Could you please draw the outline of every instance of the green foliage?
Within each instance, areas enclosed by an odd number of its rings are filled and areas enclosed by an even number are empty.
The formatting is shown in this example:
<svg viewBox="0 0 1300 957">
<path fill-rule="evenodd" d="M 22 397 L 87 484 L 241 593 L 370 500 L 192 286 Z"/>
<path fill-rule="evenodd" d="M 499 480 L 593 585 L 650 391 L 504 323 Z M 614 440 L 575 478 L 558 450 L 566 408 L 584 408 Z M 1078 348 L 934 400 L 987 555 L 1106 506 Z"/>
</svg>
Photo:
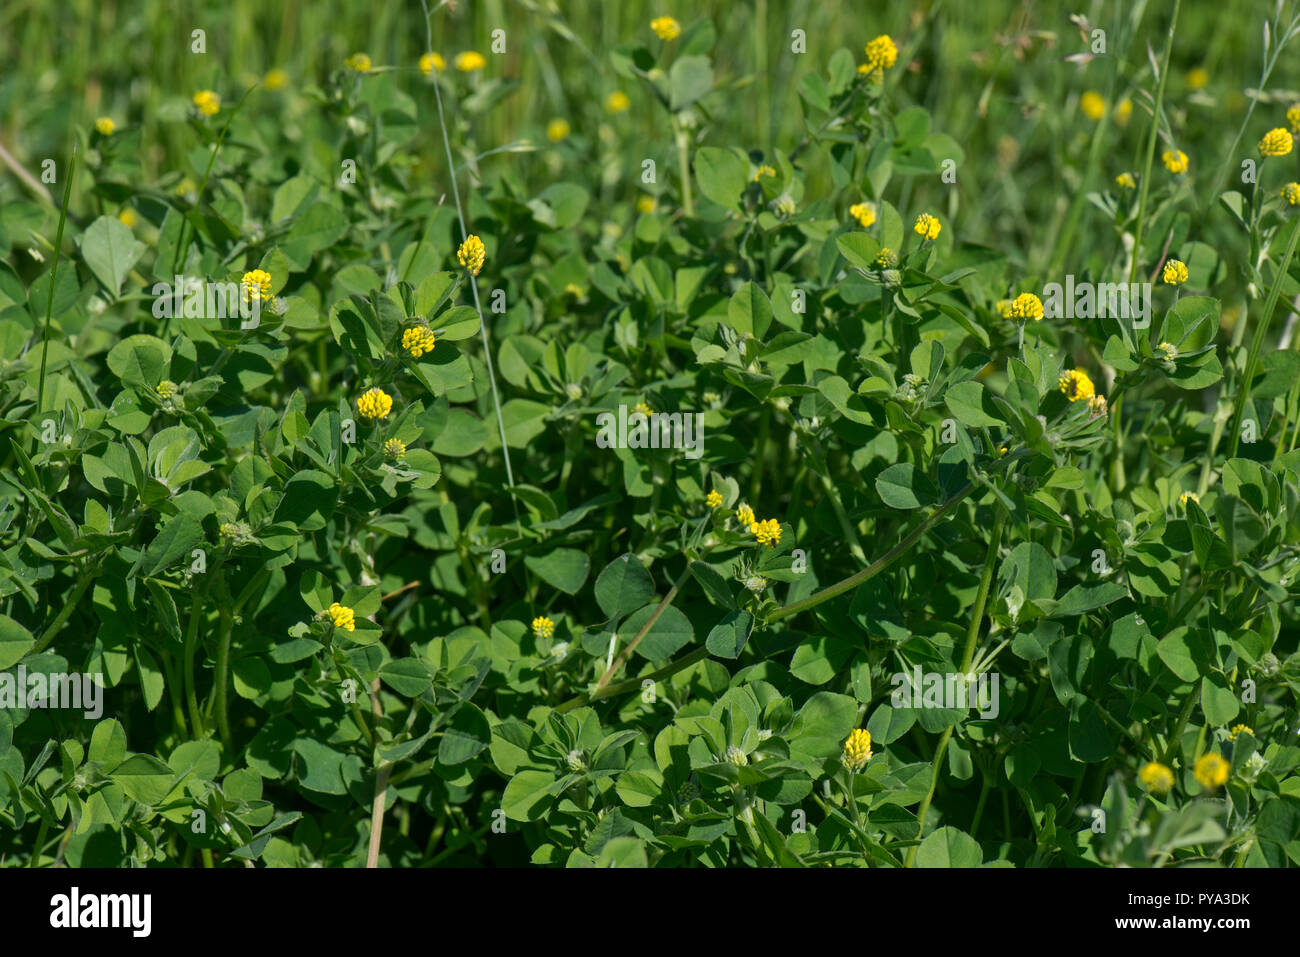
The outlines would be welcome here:
<svg viewBox="0 0 1300 957">
<path fill-rule="evenodd" d="M 1034 31 L 992 48 L 986 37 L 1027 24 L 934 5 L 896 22 L 897 64 L 859 71 L 862 25 L 852 16 L 792 54 L 742 28 L 708 8 L 667 41 L 611 6 L 599 37 L 525 4 L 509 42 L 529 85 L 494 51 L 480 70 L 457 67 L 450 42 L 472 36 L 440 6 L 430 20 L 446 69 L 420 71 L 424 27 L 379 12 L 369 71 L 334 61 L 237 94 L 238 77 L 203 68 L 221 109 L 205 116 L 174 76 L 146 94 L 119 74 L 106 81 L 116 130 L 45 133 L 61 177 L 77 148 L 68 209 L 27 175 L 3 181 L 0 255 L 0 862 L 38 866 L 535 864 L 561 866 L 1290 866 L 1300 863 L 1298 560 L 1300 556 L 1300 366 L 1284 312 L 1300 292 L 1296 223 L 1276 160 L 1225 194 L 1214 167 L 1239 162 L 1216 111 L 1235 94 L 1226 79 L 1192 93 L 1176 60 L 1146 56 L 1174 27 L 1159 10 L 1116 18 L 1108 52 L 1067 68 Z M 1153 284 L 1149 326 L 1126 314 L 1015 315 L 1016 296 L 1157 275 L 1170 258 L 1187 264 L 1187 287 Z M 1219 64 L 1247 39 L 1183 9 L 1176 46 L 1213 35 Z M 1275 96 L 1240 109 L 1245 144 L 1287 121 Z M 62 675 L 103 682 L 77 706 L 47 707 Z M 1193 157 L 1190 174 L 1168 173 L 1150 151 L 1162 136 Z M 677 418 L 665 448 L 648 440 L 642 409 Z M 472 233 L 486 253 L 478 273 L 457 253 Z M 1091 86 L 1106 90 L 1100 117 L 1074 108 Z M 15 37 L 37 32 L 44 16 L 22 4 Z M 1275 22 L 1264 65 L 1291 36 Z M 1227 777 L 1213 780 L 1204 756 L 1223 756 Z M 1092 41 L 1064 30 L 1068 55 Z"/>
</svg>

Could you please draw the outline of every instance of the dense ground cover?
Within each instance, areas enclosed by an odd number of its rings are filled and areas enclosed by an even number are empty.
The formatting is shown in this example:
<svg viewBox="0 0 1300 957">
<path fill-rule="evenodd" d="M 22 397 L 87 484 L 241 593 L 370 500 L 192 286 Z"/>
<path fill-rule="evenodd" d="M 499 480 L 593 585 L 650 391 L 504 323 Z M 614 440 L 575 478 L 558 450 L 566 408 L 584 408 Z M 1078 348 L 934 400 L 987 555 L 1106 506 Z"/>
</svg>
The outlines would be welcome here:
<svg viewBox="0 0 1300 957">
<path fill-rule="evenodd" d="M 1173 3 L 1094 3 L 1074 18 L 1024 3 L 836 5 L 761 0 L 670 11 L 633 2 L 249 6 L 179 15 L 163 4 L 5 7 L 0 122 L 0 860 L 9 865 L 1099 866 L 1288 866 L 1300 861 L 1297 562 L 1300 528 L 1299 182 L 1300 81 L 1291 11 L 1260 2 L 1252 15 Z"/>
</svg>

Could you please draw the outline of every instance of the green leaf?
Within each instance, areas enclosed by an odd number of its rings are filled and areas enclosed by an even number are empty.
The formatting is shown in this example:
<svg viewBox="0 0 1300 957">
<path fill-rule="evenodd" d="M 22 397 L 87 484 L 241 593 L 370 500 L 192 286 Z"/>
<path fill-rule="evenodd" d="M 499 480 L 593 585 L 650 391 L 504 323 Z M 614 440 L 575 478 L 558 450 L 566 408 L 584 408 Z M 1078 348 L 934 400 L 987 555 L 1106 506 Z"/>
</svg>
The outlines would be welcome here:
<svg viewBox="0 0 1300 957">
<path fill-rule="evenodd" d="M 945 403 L 956 419 L 964 425 L 974 428 L 993 427 L 1005 425 L 1004 419 L 997 415 L 997 410 L 986 394 L 982 384 L 974 380 L 968 380 L 950 387 L 944 394 Z"/>
<path fill-rule="evenodd" d="M 736 610 L 727 614 L 710 632 L 706 640 L 706 646 L 710 654 L 720 658 L 735 659 L 739 657 L 749 638 L 753 628 L 754 620 L 751 614 L 744 610 Z"/>
<path fill-rule="evenodd" d="M 938 491 L 931 481 L 911 463 L 898 463 L 887 468 L 877 476 L 875 484 L 881 499 L 889 507 L 903 510 L 914 509 L 937 501 Z"/>
<path fill-rule="evenodd" d="M 647 603 L 654 597 L 655 589 L 651 576 L 634 556 L 627 554 L 614 559 L 598 576 L 595 586 L 596 601 L 607 618 L 612 619 L 623 616 Z"/>
<path fill-rule="evenodd" d="M 916 866 L 926 868 L 962 868 L 977 867 L 982 864 L 982 852 L 977 841 L 968 834 L 954 827 L 946 826 L 937 829 L 924 839 L 917 850 Z"/>
<path fill-rule="evenodd" d="M 673 111 L 678 111 L 690 105 L 712 90 L 714 80 L 712 66 L 708 58 L 703 56 L 682 56 L 675 61 L 669 71 L 670 104 Z"/>
<path fill-rule="evenodd" d="M 728 208 L 736 208 L 748 181 L 748 164 L 731 150 L 708 147 L 703 147 L 695 155 L 695 172 L 702 193 L 713 202 Z"/>
<path fill-rule="evenodd" d="M 526 566 L 548 584 L 557 589 L 571 595 L 576 594 L 586 582 L 590 569 L 590 560 L 586 553 L 574 549 L 560 548 L 539 556 L 526 555 L 523 560 Z"/>
<path fill-rule="evenodd" d="M 439 743 L 438 760 L 441 764 L 451 766 L 465 763 L 475 757 L 491 744 L 492 736 L 488 720 L 481 710 L 472 704 L 466 703 L 460 707 Z"/>
<path fill-rule="evenodd" d="M 147 247 L 136 239 L 130 229 L 113 216 L 102 215 L 87 227 L 80 240 L 82 257 L 92 273 L 115 298 L 120 294 L 123 282 Z"/>
<path fill-rule="evenodd" d="M 35 644 L 35 638 L 23 625 L 6 615 L 0 614 L 0 670 L 6 669 L 17 663 Z"/>
</svg>

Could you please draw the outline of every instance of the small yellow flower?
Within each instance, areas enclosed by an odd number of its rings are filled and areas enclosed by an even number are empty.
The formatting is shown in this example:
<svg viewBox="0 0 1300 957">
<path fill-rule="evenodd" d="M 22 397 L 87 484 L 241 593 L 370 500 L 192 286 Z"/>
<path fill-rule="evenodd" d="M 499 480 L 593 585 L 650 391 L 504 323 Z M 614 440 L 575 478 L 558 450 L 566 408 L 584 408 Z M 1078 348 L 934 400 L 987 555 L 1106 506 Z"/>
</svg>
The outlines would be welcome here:
<svg viewBox="0 0 1300 957">
<path fill-rule="evenodd" d="M 129 228 L 134 228 L 138 221 L 137 213 L 131 207 L 125 207 L 119 212 L 118 217 L 119 221 Z"/>
<path fill-rule="evenodd" d="M 1088 405 L 1093 418 L 1107 415 L 1107 401 L 1104 395 L 1098 394 L 1094 394 L 1088 401 Z"/>
<path fill-rule="evenodd" d="M 272 276 L 266 271 L 259 269 L 244 273 L 241 279 L 241 287 L 245 301 L 252 299 L 261 301 L 270 297 L 272 289 Z"/>
<path fill-rule="evenodd" d="M 1196 492 L 1186 491 L 1179 496 L 1179 504 L 1185 507 L 1189 501 L 1200 503 L 1199 497 Z"/>
<path fill-rule="evenodd" d="M 1124 189 L 1136 189 L 1136 181 L 1133 175 L 1128 172 L 1123 172 L 1117 176 L 1115 181 L 1118 186 Z"/>
<path fill-rule="evenodd" d="M 1038 296 L 1032 293 L 1022 293 L 1011 302 L 1009 307 L 1010 317 L 1015 319 L 1041 321 L 1044 316 L 1043 304 Z"/>
<path fill-rule="evenodd" d="M 483 267 L 485 260 L 485 247 L 480 237 L 472 233 L 459 247 L 457 253 L 457 258 L 460 265 L 468 270 L 472 275 L 477 276 Z"/>
<path fill-rule="evenodd" d="M 1124 97 L 1117 105 L 1115 111 L 1115 117 L 1118 124 L 1122 126 L 1127 124 L 1132 112 L 1133 107 L 1130 99 Z"/>
<path fill-rule="evenodd" d="M 391 438 L 385 441 L 383 448 L 385 457 L 396 461 L 400 461 L 404 458 L 406 451 L 406 444 L 397 438 Z"/>
<path fill-rule="evenodd" d="M 547 138 L 552 142 L 559 142 L 567 138 L 571 130 L 570 125 L 566 120 L 557 118 L 549 122 L 546 129 Z"/>
<path fill-rule="evenodd" d="M 264 87 L 269 91 L 274 91 L 282 88 L 288 84 L 289 77 L 286 71 L 280 68 L 273 68 L 265 74 L 263 81 Z"/>
<path fill-rule="evenodd" d="M 998 456 L 1002 457 L 1008 454 L 1009 450 L 1008 446 L 1004 445 L 998 447 Z"/>
<path fill-rule="evenodd" d="M 345 66 L 355 71 L 363 73 L 368 72 L 371 68 L 371 60 L 367 54 L 359 52 L 351 55 L 345 61 Z"/>
<path fill-rule="evenodd" d="M 875 207 L 871 204 L 867 203 L 858 203 L 851 206 L 849 212 L 853 219 L 855 219 L 861 228 L 865 229 L 871 226 L 876 220 L 877 216 Z"/>
<path fill-rule="evenodd" d="M 706 505 L 711 508 L 717 508 L 722 504 L 723 498 L 717 490 L 711 490 L 706 497 Z"/>
<path fill-rule="evenodd" d="M 638 198 L 636 206 L 639 213 L 645 214 L 654 213 L 656 206 L 654 198 L 647 195 L 643 195 Z"/>
<path fill-rule="evenodd" d="M 872 756 L 871 743 L 871 736 L 868 730 L 859 728 L 852 731 L 844 744 L 841 760 L 844 767 L 852 771 L 861 770 Z"/>
<path fill-rule="evenodd" d="M 1194 765 L 1194 775 L 1199 783 L 1207 790 L 1214 790 L 1226 783 L 1229 777 L 1230 765 L 1223 757 L 1216 753 L 1207 753 L 1198 758 Z"/>
<path fill-rule="evenodd" d="M 1209 84 L 1210 77 L 1208 72 L 1204 67 L 1198 66 L 1193 68 L 1188 72 L 1186 81 L 1189 89 L 1194 90 L 1202 89 Z"/>
<path fill-rule="evenodd" d="M 1012 312 L 1011 313 L 1012 303 L 1010 299 L 1001 299 L 996 302 L 995 307 L 999 316 L 1003 318 L 1011 318 Z"/>
<path fill-rule="evenodd" d="M 110 136 L 115 130 L 115 123 L 110 117 L 101 117 L 96 120 L 95 127 L 98 132 L 104 136 Z"/>
<path fill-rule="evenodd" d="M 1285 184 L 1281 191 L 1282 198 L 1290 205 L 1295 206 L 1300 205 L 1300 183 L 1294 182 Z"/>
<path fill-rule="evenodd" d="M 882 247 L 879 251 L 875 261 L 877 266 L 883 269 L 896 268 L 899 262 L 899 258 L 897 253 L 889 247 Z"/>
<path fill-rule="evenodd" d="M 775 178 L 776 174 L 776 170 L 771 165 L 760 165 L 754 175 L 752 181 L 757 182 L 763 177 Z"/>
<path fill-rule="evenodd" d="M 737 510 L 737 519 L 741 526 L 747 528 L 755 523 L 755 514 L 752 509 L 748 504 L 741 504 Z"/>
<path fill-rule="evenodd" d="M 361 395 L 357 401 L 358 412 L 365 419 L 379 419 L 386 418 L 391 411 L 393 404 L 392 398 L 380 388 L 371 388 Z"/>
<path fill-rule="evenodd" d="M 926 240 L 935 240 L 941 231 L 941 224 L 938 218 L 928 213 L 922 213 L 917 219 L 914 225 L 914 232 L 922 237 Z"/>
<path fill-rule="evenodd" d="M 435 334 L 426 326 L 418 325 L 409 328 L 403 332 L 401 343 L 402 348 L 415 358 L 419 358 L 426 353 L 433 351 L 436 339 Z"/>
<path fill-rule="evenodd" d="M 549 638 L 553 635 L 555 628 L 554 622 L 548 617 L 544 616 L 540 616 L 533 619 L 531 626 L 535 635 L 542 638 Z"/>
<path fill-rule="evenodd" d="M 1076 368 L 1065 372 L 1061 375 L 1058 384 L 1061 392 L 1067 396 L 1071 402 L 1090 400 L 1095 394 L 1094 384 L 1086 373 Z"/>
<path fill-rule="evenodd" d="M 355 623 L 354 610 L 335 601 L 328 607 L 328 613 L 334 627 L 351 632 L 355 631 Z"/>
<path fill-rule="evenodd" d="M 193 95 L 193 103 L 201 114 L 205 116 L 215 115 L 220 109 L 221 100 L 220 95 L 210 90 L 202 90 Z"/>
<path fill-rule="evenodd" d="M 1266 157 L 1279 157 L 1288 155 L 1293 149 L 1293 137 L 1287 129 L 1278 127 L 1272 130 L 1265 135 L 1258 144 L 1259 152 Z"/>
<path fill-rule="evenodd" d="M 1164 283 L 1175 286 L 1180 285 L 1186 282 L 1188 278 L 1188 270 L 1185 264 L 1181 261 L 1174 259 L 1170 259 L 1165 264 L 1162 273 L 1162 279 Z"/>
<path fill-rule="evenodd" d="M 177 384 L 170 380 L 163 380 L 156 386 L 156 391 L 159 397 L 164 400 L 169 400 L 175 395 L 178 389 Z"/>
<path fill-rule="evenodd" d="M 630 107 L 630 100 L 626 93 L 620 90 L 609 93 L 605 101 L 605 105 L 606 109 L 609 113 L 616 114 L 627 111 Z"/>
<path fill-rule="evenodd" d="M 1166 341 L 1162 341 L 1157 347 L 1157 351 L 1162 352 L 1165 362 L 1171 362 L 1178 357 L 1178 350 L 1175 345 Z"/>
<path fill-rule="evenodd" d="M 781 531 L 779 522 L 774 519 L 752 522 L 748 530 L 755 536 L 760 544 L 772 547 L 780 543 Z"/>
<path fill-rule="evenodd" d="M 430 76 L 434 71 L 441 72 L 446 69 L 446 61 L 440 54 L 432 52 L 427 52 L 419 59 L 419 69 L 424 76 Z"/>
<path fill-rule="evenodd" d="M 1300 133 L 1300 103 L 1291 107 L 1287 110 L 1286 117 L 1289 125 L 1293 133 Z"/>
<path fill-rule="evenodd" d="M 1235 740 L 1238 735 L 1243 732 L 1253 736 L 1254 732 L 1253 729 L 1243 723 L 1239 723 L 1230 730 L 1229 735 L 1230 740 Z"/>
<path fill-rule="evenodd" d="M 866 60 L 859 68 L 860 73 L 869 74 L 874 82 L 880 82 L 883 78 L 883 73 L 885 69 L 893 67 L 897 61 L 898 49 L 891 37 L 887 35 L 880 35 L 868 43 L 864 49 Z"/>
<path fill-rule="evenodd" d="M 1174 785 L 1174 776 L 1172 770 L 1163 764 L 1152 761 L 1145 764 L 1139 771 L 1139 778 L 1148 791 L 1154 794 L 1162 796 L 1168 793 Z"/>
<path fill-rule="evenodd" d="M 1084 92 L 1080 98 L 1080 108 L 1086 117 L 1094 121 L 1100 120 L 1105 112 L 1105 99 L 1095 91 L 1090 90 Z"/>
<path fill-rule="evenodd" d="M 726 762 L 738 766 L 743 766 L 749 763 L 748 756 L 743 749 L 736 745 L 729 745 L 724 755 Z"/>
<path fill-rule="evenodd" d="M 456 69 L 461 72 L 472 72 L 486 67 L 486 60 L 482 55 L 475 51 L 467 51 L 457 54 L 453 61 Z"/>
<path fill-rule="evenodd" d="M 653 412 L 652 408 L 646 402 L 642 401 L 633 406 L 633 412 L 649 417 Z"/>
<path fill-rule="evenodd" d="M 1182 151 L 1176 150 L 1169 150 L 1162 153 L 1162 161 L 1167 170 L 1171 173 L 1177 175 L 1185 174 L 1189 165 L 1188 157 Z"/>
<path fill-rule="evenodd" d="M 666 41 L 670 41 L 678 37 L 682 33 L 682 28 L 677 20 L 669 16 L 661 16 L 651 21 L 650 27 L 659 39 Z"/>
</svg>

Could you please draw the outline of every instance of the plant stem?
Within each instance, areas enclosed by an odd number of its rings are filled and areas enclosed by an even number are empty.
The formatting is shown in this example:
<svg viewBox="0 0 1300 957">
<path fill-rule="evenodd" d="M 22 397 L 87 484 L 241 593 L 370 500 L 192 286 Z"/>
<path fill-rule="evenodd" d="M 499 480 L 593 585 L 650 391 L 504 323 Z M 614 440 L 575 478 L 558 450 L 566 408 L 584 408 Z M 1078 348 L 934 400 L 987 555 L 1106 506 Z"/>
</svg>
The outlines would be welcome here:
<svg viewBox="0 0 1300 957">
<path fill-rule="evenodd" d="M 49 332 L 55 288 L 55 284 L 66 220 L 68 213 L 68 205 L 75 172 L 77 147 L 74 143 L 66 178 L 63 202 L 60 208 L 60 216 L 54 245 L 46 312 L 42 336 L 42 354 L 38 385 L 38 396 L 36 410 L 38 414 L 43 408 L 43 398 L 47 367 Z"/>
<path fill-rule="evenodd" d="M 46 648 L 57 635 L 73 612 L 95 576 L 89 569 L 83 568 L 72 591 L 67 597 L 63 607 L 55 618 L 42 634 L 41 638 L 37 642 L 23 657 L 39 654 Z"/>
<path fill-rule="evenodd" d="M 228 754 L 233 756 L 235 752 L 229 726 L 227 689 L 230 666 L 230 654 L 233 623 L 232 615 L 224 602 L 220 610 L 220 632 L 215 669 L 215 683 L 214 694 L 216 722 L 223 743 Z"/>
<path fill-rule="evenodd" d="M 1136 283 L 1140 267 L 1142 234 L 1150 183 L 1150 176 L 1159 129 L 1166 82 L 1168 76 L 1171 52 L 1180 8 L 1181 0 L 1174 0 L 1173 12 L 1164 52 L 1153 110 L 1151 129 L 1149 134 L 1144 168 L 1140 183 L 1139 203 L 1135 228 L 1133 254 L 1130 270 L 1129 283 Z"/>
<path fill-rule="evenodd" d="M 969 671 L 974 654 L 997 560 L 1002 533 L 1005 522 L 1005 513 L 996 505 L 997 512 L 987 552 L 975 603 L 969 625 L 959 674 L 964 675 Z M 932 763 L 931 782 L 918 811 L 918 838 L 923 838 L 925 821 L 936 790 L 943 759 L 955 726 L 950 725 L 944 731 L 938 743 Z M 908 868 L 913 866 L 920 841 L 909 849 L 905 864 Z"/>
<path fill-rule="evenodd" d="M 976 488 L 975 483 L 968 483 L 895 546 L 866 568 L 808 597 L 785 606 L 770 614 L 765 620 L 768 624 L 810 609 L 857 587 L 877 575 L 913 545 L 931 528 L 946 516 Z"/>
<path fill-rule="evenodd" d="M 1261 317 L 1253 335 L 1244 372 L 1234 406 L 1230 438 L 1231 444 L 1229 458 L 1236 456 L 1240 440 L 1240 429 L 1246 406 L 1248 402 L 1257 365 L 1259 353 L 1271 322 L 1284 279 L 1288 277 L 1288 271 L 1300 237 L 1300 216 L 1293 223 L 1286 249 L 1280 262 Z"/>
<path fill-rule="evenodd" d="M 602 675 L 597 685 L 595 695 L 600 696 L 602 691 L 608 684 L 610 678 L 621 669 L 631 654 L 673 600 L 689 574 L 692 562 L 688 561 L 687 565 L 650 617 L 608 670 Z"/>
</svg>

